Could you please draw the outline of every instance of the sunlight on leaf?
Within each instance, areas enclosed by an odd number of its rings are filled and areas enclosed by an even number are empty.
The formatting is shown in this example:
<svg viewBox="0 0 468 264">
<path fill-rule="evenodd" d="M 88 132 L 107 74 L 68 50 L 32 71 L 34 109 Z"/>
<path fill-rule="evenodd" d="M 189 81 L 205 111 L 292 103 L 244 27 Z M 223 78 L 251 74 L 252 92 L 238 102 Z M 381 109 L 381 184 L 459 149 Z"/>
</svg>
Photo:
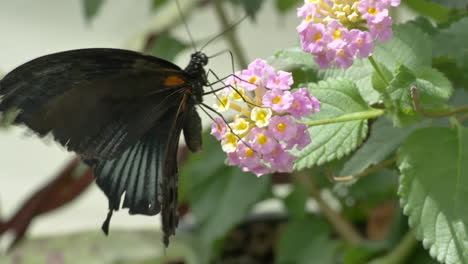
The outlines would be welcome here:
<svg viewBox="0 0 468 264">
<path fill-rule="evenodd" d="M 466 197 L 468 197 L 468 129 L 460 127 L 452 128 L 435 127 L 421 129 L 415 132 L 405 141 L 400 150 L 399 167 L 402 174 L 399 193 L 404 211 L 409 217 L 410 226 L 414 229 L 419 239 L 423 241 L 423 245 L 427 248 L 432 256 L 445 263 L 451 264 L 468 262 L 468 211 L 466 207 Z"/>
<path fill-rule="evenodd" d="M 376 164 L 382 161 L 390 155 L 401 143 L 409 135 L 415 130 L 422 127 L 428 126 L 431 123 L 428 121 L 422 122 L 407 128 L 395 128 L 388 119 L 384 117 L 373 123 L 368 140 L 364 143 L 362 147 L 357 150 L 353 155 L 345 164 L 343 168 L 338 175 L 341 177 L 352 175 L 359 173 L 371 166 Z"/>
<path fill-rule="evenodd" d="M 326 162 L 340 158 L 348 154 L 362 143 L 367 134 L 367 120 L 357 120 L 345 122 L 309 127 L 309 133 L 311 137 L 311 143 L 300 151 L 294 151 L 293 154 L 299 157 L 296 161 L 295 165 L 295 169 L 299 170 L 305 168 L 309 168 L 315 165 L 320 165 Z M 357 87 L 353 82 L 345 80 L 329 80 L 320 82 L 317 84 L 309 84 L 308 88 L 311 95 L 316 97 L 321 103 L 321 111 L 312 115 L 308 118 L 304 118 L 303 121 L 316 120 L 341 116 L 347 114 L 365 111 L 370 109 L 361 97 Z"/>
</svg>

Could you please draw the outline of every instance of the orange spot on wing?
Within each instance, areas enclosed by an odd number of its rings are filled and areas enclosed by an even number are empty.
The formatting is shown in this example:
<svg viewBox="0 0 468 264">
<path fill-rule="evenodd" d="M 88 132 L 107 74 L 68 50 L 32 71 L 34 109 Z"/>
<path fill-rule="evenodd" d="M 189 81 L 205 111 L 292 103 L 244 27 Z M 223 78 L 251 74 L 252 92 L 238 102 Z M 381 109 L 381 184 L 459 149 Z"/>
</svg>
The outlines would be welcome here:
<svg viewBox="0 0 468 264">
<path fill-rule="evenodd" d="M 174 75 L 169 75 L 164 81 L 164 86 L 168 87 L 180 85 L 184 84 L 186 82 L 183 79 L 178 76 Z"/>
</svg>

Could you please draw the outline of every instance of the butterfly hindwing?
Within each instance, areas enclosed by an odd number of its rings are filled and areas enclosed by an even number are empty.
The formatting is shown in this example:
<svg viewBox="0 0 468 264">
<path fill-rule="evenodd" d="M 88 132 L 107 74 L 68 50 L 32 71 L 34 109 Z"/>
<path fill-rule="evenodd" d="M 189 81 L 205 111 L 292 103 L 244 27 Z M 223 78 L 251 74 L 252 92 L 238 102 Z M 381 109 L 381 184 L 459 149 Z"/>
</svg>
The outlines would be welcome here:
<svg viewBox="0 0 468 264">
<path fill-rule="evenodd" d="M 182 91 L 179 86 L 167 86 L 164 82 L 170 76 L 175 76 L 183 80 L 184 72 L 177 66 L 164 60 L 130 51 L 114 49 L 84 49 L 53 54 L 38 58 L 20 66 L 4 77 L 0 82 L 0 93 L 2 97 L 0 104 L 0 111 L 16 108 L 21 110 L 15 123 L 23 123 L 42 136 L 51 132 L 58 141 L 69 149 L 89 158 L 114 158 L 135 142 L 171 107 L 179 105 Z"/>
<path fill-rule="evenodd" d="M 162 208 L 161 204 L 164 200 L 164 181 L 163 177 L 170 177 L 165 171 L 171 171 L 176 174 L 177 170 L 169 169 L 165 168 L 174 161 L 167 156 L 168 152 L 177 154 L 177 148 L 174 150 L 168 150 L 171 146 L 169 142 L 176 136 L 177 132 L 167 128 L 172 127 L 175 122 L 177 112 L 177 108 L 172 108 L 149 130 L 133 145 L 117 158 L 110 160 L 103 160 L 93 159 L 84 161 L 92 167 L 93 167 L 96 178 L 96 182 L 106 195 L 109 201 L 109 210 L 116 210 L 120 209 L 122 195 L 125 195 L 122 207 L 128 208 L 130 214 L 137 214 L 154 215 L 160 212 Z"/>
</svg>

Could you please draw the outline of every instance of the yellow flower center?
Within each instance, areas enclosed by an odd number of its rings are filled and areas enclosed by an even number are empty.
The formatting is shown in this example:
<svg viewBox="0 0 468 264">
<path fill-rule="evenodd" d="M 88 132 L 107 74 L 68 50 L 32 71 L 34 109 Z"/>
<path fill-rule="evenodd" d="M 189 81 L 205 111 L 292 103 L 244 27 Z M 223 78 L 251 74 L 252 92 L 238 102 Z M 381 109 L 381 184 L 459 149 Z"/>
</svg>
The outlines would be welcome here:
<svg viewBox="0 0 468 264">
<path fill-rule="evenodd" d="M 263 134 L 259 134 L 257 137 L 257 139 L 259 143 L 259 144 L 263 145 L 267 143 L 268 142 L 268 138 Z"/>
<path fill-rule="evenodd" d="M 254 155 L 254 151 L 252 149 L 248 148 L 246 148 L 245 151 L 246 156 L 249 157 L 253 157 Z"/>
<path fill-rule="evenodd" d="M 256 126 L 259 127 L 263 127 L 267 126 L 270 120 L 272 114 L 272 110 L 269 108 L 254 107 L 251 112 L 251 120 L 254 121 Z"/>
<path fill-rule="evenodd" d="M 217 127 L 218 132 L 222 132 L 222 130 L 223 126 L 219 123 L 218 122 Z"/>
<path fill-rule="evenodd" d="M 241 122 L 237 124 L 237 130 L 243 130 L 247 129 L 248 125 L 246 122 Z"/>
<path fill-rule="evenodd" d="M 244 96 L 245 98 L 245 91 L 242 89 L 237 89 L 237 91 L 233 91 L 232 94 L 232 99 L 235 100 L 241 100 Z"/>
<path fill-rule="evenodd" d="M 220 101 L 220 104 L 223 106 L 221 107 L 226 107 L 228 103 L 228 98 L 226 97 L 222 97 Z"/>
<path fill-rule="evenodd" d="M 238 143 L 237 142 L 237 138 L 234 134 L 230 133 L 227 136 L 226 134 L 226 139 L 227 143 L 232 144 Z"/>
<path fill-rule="evenodd" d="M 338 29 L 337 29 L 335 30 L 334 30 L 333 34 L 333 38 L 336 39 L 341 39 L 342 35 L 342 31 Z"/>
<path fill-rule="evenodd" d="M 254 84 L 256 83 L 257 79 L 257 77 L 256 76 L 252 76 L 249 80 L 249 83 Z"/>
<path fill-rule="evenodd" d="M 321 33 L 316 33 L 314 36 L 314 41 L 317 42 L 321 40 L 323 36 Z"/>
<path fill-rule="evenodd" d="M 369 14 L 374 15 L 378 14 L 377 13 L 377 9 L 372 7 L 369 7 L 371 8 L 367 8 L 369 9 L 367 10 Z"/>
<path fill-rule="evenodd" d="M 283 132 L 286 128 L 287 126 L 283 123 L 278 123 L 276 127 L 280 132 Z"/>
<path fill-rule="evenodd" d="M 261 121 L 265 120 L 266 116 L 266 113 L 264 112 L 259 112 L 257 115 L 257 120 L 261 120 Z"/>
<path fill-rule="evenodd" d="M 305 20 L 308 22 L 312 20 L 313 16 L 312 18 L 312 15 L 308 15 Z"/>
<path fill-rule="evenodd" d="M 337 55 L 341 57 L 345 57 L 345 51 L 342 49 L 338 51 L 337 54 Z"/>
<path fill-rule="evenodd" d="M 280 96 L 276 97 L 272 100 L 273 105 L 274 104 L 280 104 L 282 101 L 282 97 Z"/>
</svg>

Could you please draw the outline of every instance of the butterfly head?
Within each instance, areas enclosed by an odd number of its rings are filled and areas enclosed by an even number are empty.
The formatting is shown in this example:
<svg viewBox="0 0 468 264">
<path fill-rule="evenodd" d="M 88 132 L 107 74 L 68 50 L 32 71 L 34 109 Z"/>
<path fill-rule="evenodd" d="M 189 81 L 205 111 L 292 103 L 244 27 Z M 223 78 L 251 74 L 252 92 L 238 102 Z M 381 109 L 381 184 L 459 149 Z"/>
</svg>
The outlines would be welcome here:
<svg viewBox="0 0 468 264">
<path fill-rule="evenodd" d="M 207 55 L 201 52 L 197 51 L 191 55 L 191 59 L 188 66 L 186 67 L 185 72 L 189 73 L 191 75 L 199 76 L 200 74 L 205 72 L 203 67 L 207 65 L 208 61 L 208 59 Z"/>
<path fill-rule="evenodd" d="M 197 51 L 191 55 L 191 60 L 200 65 L 205 66 L 206 66 L 208 62 L 208 58 L 207 55 L 199 51 Z"/>
</svg>

